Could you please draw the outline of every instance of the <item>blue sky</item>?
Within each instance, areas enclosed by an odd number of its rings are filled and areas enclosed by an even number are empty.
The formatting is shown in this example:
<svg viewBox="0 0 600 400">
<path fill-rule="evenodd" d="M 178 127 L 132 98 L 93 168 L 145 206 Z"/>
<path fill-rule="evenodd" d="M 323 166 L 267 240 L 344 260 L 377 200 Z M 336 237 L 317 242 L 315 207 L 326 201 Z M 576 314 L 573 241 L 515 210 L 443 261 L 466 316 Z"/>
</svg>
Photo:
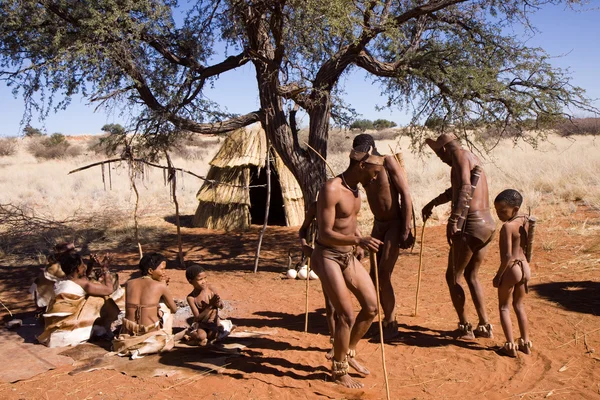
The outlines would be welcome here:
<svg viewBox="0 0 600 400">
<path fill-rule="evenodd" d="M 592 0 L 589 6 L 574 11 L 563 6 L 546 6 L 532 16 L 532 23 L 541 31 L 527 41 L 530 46 L 541 47 L 554 57 L 551 64 L 564 69 L 569 68 L 573 79 L 573 84 L 584 88 L 591 99 L 600 99 L 600 81 L 598 74 L 600 63 L 600 19 L 600 8 L 592 5 L 600 1 Z M 66 110 L 51 114 L 41 123 L 35 115 L 31 124 L 49 133 L 58 132 L 70 135 L 98 133 L 105 123 L 123 123 L 124 119 L 118 113 L 94 112 L 94 108 L 84 99 L 75 96 Z M 231 112 L 242 114 L 260 108 L 256 87 L 254 70 L 251 64 L 247 64 L 232 73 L 223 74 L 216 82 L 214 88 L 206 92 L 207 97 L 223 105 Z M 375 106 L 385 104 L 385 98 L 380 97 L 380 90 L 360 70 L 356 69 L 345 77 L 341 83 L 346 93 L 345 100 L 351 105 L 365 118 L 371 119 L 384 118 L 394 121 L 400 125 L 408 123 L 410 118 L 406 112 L 398 109 L 377 111 Z M 0 81 L 0 118 L 2 125 L 0 136 L 16 136 L 20 134 L 20 125 L 24 110 L 23 98 L 12 96 L 11 89 Z M 308 121 L 305 116 L 301 125 L 306 125 Z M 600 101 L 596 101 L 595 105 L 600 108 Z"/>
</svg>

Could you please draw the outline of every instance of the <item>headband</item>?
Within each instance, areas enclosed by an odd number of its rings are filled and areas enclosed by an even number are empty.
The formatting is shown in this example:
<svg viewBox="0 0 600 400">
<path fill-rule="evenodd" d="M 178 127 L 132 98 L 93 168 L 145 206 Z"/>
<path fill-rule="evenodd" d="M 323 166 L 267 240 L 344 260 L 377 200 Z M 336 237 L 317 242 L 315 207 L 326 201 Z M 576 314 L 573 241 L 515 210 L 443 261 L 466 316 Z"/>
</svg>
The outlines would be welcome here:
<svg viewBox="0 0 600 400">
<path fill-rule="evenodd" d="M 349 155 L 350 159 L 371 164 L 383 166 L 384 164 L 384 156 L 374 155 L 367 152 L 362 152 L 352 149 Z"/>
</svg>

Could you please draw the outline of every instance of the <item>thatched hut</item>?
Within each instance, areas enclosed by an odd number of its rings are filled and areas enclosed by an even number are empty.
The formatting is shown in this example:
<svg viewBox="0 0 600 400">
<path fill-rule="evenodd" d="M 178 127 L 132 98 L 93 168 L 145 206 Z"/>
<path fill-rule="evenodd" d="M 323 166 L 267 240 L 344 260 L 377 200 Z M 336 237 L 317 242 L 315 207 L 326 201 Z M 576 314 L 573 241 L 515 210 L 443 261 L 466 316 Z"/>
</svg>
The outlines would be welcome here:
<svg viewBox="0 0 600 400">
<path fill-rule="evenodd" d="M 229 135 L 214 158 L 210 163 L 211 167 L 207 175 L 207 179 L 197 194 L 199 204 L 193 219 L 193 226 L 213 229 L 236 230 L 249 228 L 250 224 L 264 224 L 264 219 L 267 191 L 266 187 L 253 187 L 257 185 L 266 185 L 265 161 L 267 148 L 265 132 L 259 125 L 251 128 L 237 130 Z M 275 152 L 271 149 L 271 197 L 268 221 L 268 225 L 295 226 L 301 225 L 304 217 L 304 203 L 301 189 L 296 179 Z"/>
</svg>

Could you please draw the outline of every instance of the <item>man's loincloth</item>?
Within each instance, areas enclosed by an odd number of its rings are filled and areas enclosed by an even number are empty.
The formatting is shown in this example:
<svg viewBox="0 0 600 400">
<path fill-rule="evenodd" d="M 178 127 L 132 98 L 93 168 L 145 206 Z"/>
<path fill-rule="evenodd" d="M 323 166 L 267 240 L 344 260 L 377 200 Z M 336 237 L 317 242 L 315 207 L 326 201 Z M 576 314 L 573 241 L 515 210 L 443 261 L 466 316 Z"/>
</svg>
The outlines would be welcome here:
<svg viewBox="0 0 600 400">
<path fill-rule="evenodd" d="M 479 239 L 482 243 L 487 244 L 493 237 L 495 230 L 495 222 L 489 209 L 480 210 L 469 212 L 463 229 L 465 234 Z"/>
<path fill-rule="evenodd" d="M 353 250 L 346 252 L 341 251 L 336 249 L 325 246 L 321 244 L 317 241 L 315 244 L 315 251 L 319 251 L 324 258 L 336 262 L 340 267 L 343 272 L 350 264 L 353 260 L 355 256 Z"/>
<path fill-rule="evenodd" d="M 390 220 L 386 221 L 383 221 L 375 219 L 374 220 L 371 236 L 382 241 L 384 240 L 387 233 L 389 231 L 392 229 L 396 230 L 396 234 L 400 232 L 400 224 L 402 223 L 402 219 L 399 218 Z"/>
</svg>

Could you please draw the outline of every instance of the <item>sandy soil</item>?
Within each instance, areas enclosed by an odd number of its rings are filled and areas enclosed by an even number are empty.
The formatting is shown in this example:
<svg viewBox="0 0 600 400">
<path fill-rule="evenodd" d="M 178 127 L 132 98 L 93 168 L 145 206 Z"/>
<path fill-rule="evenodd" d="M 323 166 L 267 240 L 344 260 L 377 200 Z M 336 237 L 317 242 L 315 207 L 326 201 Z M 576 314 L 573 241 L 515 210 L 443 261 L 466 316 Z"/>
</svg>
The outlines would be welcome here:
<svg viewBox="0 0 600 400">
<path fill-rule="evenodd" d="M 495 332 L 495 338 L 456 342 L 450 335 L 457 321 L 444 280 L 447 251 L 443 225 L 426 229 L 425 254 L 418 316 L 413 316 L 418 260 L 418 244 L 413 253 L 402 253 L 393 278 L 396 292 L 401 338 L 384 346 L 392 399 L 488 399 L 569 398 L 597 399 L 600 393 L 600 359 L 593 350 L 600 349 L 600 239 L 598 235 L 600 220 L 598 213 L 580 206 L 572 215 L 555 215 L 552 220 L 540 219 L 532 269 L 531 289 L 526 305 L 534 347 L 532 355 L 512 359 L 499 356 L 493 349 L 504 341 L 496 306 L 497 298 L 491 282 L 499 262 L 497 239 L 494 241 L 481 275 L 487 295 L 486 304 Z M 210 271 L 209 280 L 233 306 L 232 317 L 240 329 L 277 329 L 278 335 L 253 339 L 241 357 L 231 358 L 223 373 L 149 378 L 133 378 L 114 371 L 102 370 L 67 376 L 74 366 L 60 367 L 25 381 L 0 385 L 0 399 L 182 399 L 186 398 L 249 399 L 347 398 L 376 399 L 386 398 L 380 344 L 362 340 L 358 348 L 358 357 L 373 373 L 360 381 L 366 386 L 360 390 L 348 390 L 330 382 L 329 365 L 324 356 L 329 346 L 320 284 L 310 281 L 309 322 L 308 334 L 304 332 L 304 282 L 284 279 L 287 250 L 295 246 L 295 230 L 288 228 L 268 228 L 258 274 L 252 274 L 253 254 L 259 230 L 256 226 L 246 235 L 209 232 L 201 229 L 183 228 L 186 259 L 199 261 Z M 38 266 L 10 266 L 0 262 L 2 298 L 9 308 L 21 312 L 32 311 L 26 290 Z M 95 249 L 117 252 L 116 265 L 122 280 L 135 272 L 135 249 L 108 248 L 98 241 Z M 175 228 L 168 225 L 159 243 L 145 251 L 159 250 L 175 258 Z M 184 299 L 189 289 L 182 270 L 170 269 L 171 289 L 177 298 Z M 476 318 L 472 304 L 467 306 L 474 323 Z"/>
</svg>

